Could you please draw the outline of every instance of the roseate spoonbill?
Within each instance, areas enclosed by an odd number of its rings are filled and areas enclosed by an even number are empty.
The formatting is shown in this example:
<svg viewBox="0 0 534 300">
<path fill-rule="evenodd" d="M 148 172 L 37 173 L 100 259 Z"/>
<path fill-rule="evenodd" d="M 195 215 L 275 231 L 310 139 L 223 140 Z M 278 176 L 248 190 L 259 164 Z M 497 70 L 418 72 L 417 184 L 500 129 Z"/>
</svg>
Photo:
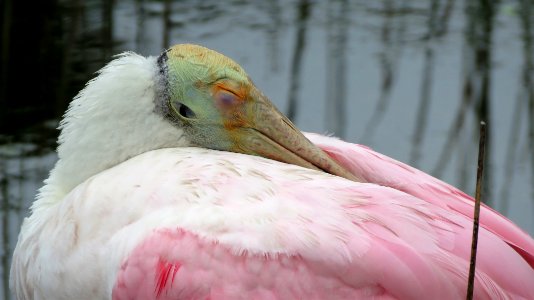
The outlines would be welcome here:
<svg viewBox="0 0 534 300">
<path fill-rule="evenodd" d="M 269 101 L 254 85 L 239 65 L 214 51 L 196 45 L 176 45 L 157 58 L 125 53 L 110 63 L 74 99 L 61 124 L 58 152 L 59 159 L 32 207 L 32 214 L 24 221 L 12 261 L 11 288 L 18 299 L 349 299 L 368 298 L 391 299 L 456 299 L 465 297 L 468 273 L 473 201 L 466 194 L 422 172 L 364 147 L 313 134 L 304 137 Z M 534 240 L 504 217 L 484 205 L 482 211 L 474 297 L 481 299 L 534 299 Z"/>
</svg>

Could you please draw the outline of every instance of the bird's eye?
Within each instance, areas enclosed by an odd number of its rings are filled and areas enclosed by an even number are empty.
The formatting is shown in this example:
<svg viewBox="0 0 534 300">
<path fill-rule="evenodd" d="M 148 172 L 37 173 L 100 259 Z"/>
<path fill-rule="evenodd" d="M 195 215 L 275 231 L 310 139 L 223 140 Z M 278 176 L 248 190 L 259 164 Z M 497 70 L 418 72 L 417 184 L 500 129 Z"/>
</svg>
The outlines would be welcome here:
<svg viewBox="0 0 534 300">
<path fill-rule="evenodd" d="M 183 117 L 186 118 L 191 119 L 196 117 L 196 115 L 190 108 L 185 105 L 181 103 L 179 103 L 178 113 Z"/>
</svg>

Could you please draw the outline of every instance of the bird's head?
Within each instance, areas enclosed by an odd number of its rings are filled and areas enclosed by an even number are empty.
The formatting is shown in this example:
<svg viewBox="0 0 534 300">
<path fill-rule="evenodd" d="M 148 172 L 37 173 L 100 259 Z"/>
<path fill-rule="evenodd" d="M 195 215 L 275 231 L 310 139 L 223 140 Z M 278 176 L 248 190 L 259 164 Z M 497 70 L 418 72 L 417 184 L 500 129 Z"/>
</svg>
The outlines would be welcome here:
<svg viewBox="0 0 534 300">
<path fill-rule="evenodd" d="M 159 56 L 146 58 L 130 53 L 124 54 L 107 65 L 72 101 L 61 125 L 58 152 L 60 158 L 41 193 L 42 197 L 60 198 L 78 184 L 95 174 L 142 153 L 161 148 L 189 146 L 194 146 L 261 156 L 292 164 L 323 171 L 353 180 L 358 180 L 306 138 L 258 89 L 239 65 L 230 59 L 212 50 L 197 45 L 176 45 Z"/>
<path fill-rule="evenodd" d="M 236 63 L 227 57 L 212 50 L 200 46 L 187 44 L 174 46 L 160 56 L 158 60 L 161 88 L 156 98 L 158 111 L 177 127 L 182 129 L 189 140 L 195 145 L 207 148 L 257 155 L 313 169 L 321 170 L 354 180 L 353 175 L 340 166 L 321 150 L 310 142 L 271 102 L 253 83 L 244 70 Z"/>
</svg>

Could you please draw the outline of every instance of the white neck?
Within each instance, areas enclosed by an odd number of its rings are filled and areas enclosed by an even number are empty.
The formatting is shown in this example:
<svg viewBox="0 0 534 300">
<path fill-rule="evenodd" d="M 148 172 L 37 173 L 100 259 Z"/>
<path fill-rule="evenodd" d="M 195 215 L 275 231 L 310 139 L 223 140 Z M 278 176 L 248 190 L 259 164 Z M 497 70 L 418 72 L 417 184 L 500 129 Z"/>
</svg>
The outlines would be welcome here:
<svg viewBox="0 0 534 300">
<path fill-rule="evenodd" d="M 33 210 L 46 207 L 58 202 L 76 186 L 92 176 L 132 157 L 151 150 L 168 147 L 186 146 L 190 144 L 183 135 L 183 131 L 175 126 L 155 112 L 155 98 L 159 78 L 156 58 L 152 57 L 147 58 L 131 53 L 126 53 L 113 61 L 101 70 L 99 76 L 92 80 L 72 101 L 60 126 L 61 130 L 57 152 L 59 159 L 51 173 L 32 208 Z"/>
</svg>

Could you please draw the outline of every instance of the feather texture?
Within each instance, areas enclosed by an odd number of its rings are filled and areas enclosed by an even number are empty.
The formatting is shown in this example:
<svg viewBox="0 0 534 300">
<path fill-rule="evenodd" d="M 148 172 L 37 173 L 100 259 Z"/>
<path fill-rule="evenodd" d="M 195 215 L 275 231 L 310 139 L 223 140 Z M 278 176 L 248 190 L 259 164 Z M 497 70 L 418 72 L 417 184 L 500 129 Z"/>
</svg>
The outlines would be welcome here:
<svg viewBox="0 0 534 300">
<path fill-rule="evenodd" d="M 452 210 L 472 219 L 474 208 L 474 199 L 456 188 L 417 169 L 374 151 L 365 146 L 357 145 L 315 134 L 307 134 L 308 138 L 357 176 L 363 178 L 368 182 L 390 187 L 412 195 L 447 210 Z M 486 205 L 482 203 L 480 215 L 480 225 L 498 236 L 513 247 L 534 269 L 534 240 L 526 233 L 505 217 Z"/>
<path fill-rule="evenodd" d="M 472 220 L 464 215 L 391 188 L 369 183 L 357 183 L 323 173 L 252 156 L 194 148 L 174 148 L 147 152 L 93 177 L 76 188 L 60 203 L 50 211 L 49 220 L 62 220 L 63 226 L 47 226 L 26 241 L 29 247 L 39 238 L 40 246 L 33 249 L 29 265 L 15 256 L 14 276 L 18 278 L 17 293 L 35 298 L 76 299 L 112 298 L 117 299 L 201 299 L 347 298 L 409 299 L 418 298 L 450 299 L 463 297 L 466 289 Z M 534 271 L 524 258 L 497 235 L 481 227 L 475 293 L 478 299 L 532 299 L 534 295 Z M 36 269 L 53 276 L 37 276 Z"/>
</svg>

